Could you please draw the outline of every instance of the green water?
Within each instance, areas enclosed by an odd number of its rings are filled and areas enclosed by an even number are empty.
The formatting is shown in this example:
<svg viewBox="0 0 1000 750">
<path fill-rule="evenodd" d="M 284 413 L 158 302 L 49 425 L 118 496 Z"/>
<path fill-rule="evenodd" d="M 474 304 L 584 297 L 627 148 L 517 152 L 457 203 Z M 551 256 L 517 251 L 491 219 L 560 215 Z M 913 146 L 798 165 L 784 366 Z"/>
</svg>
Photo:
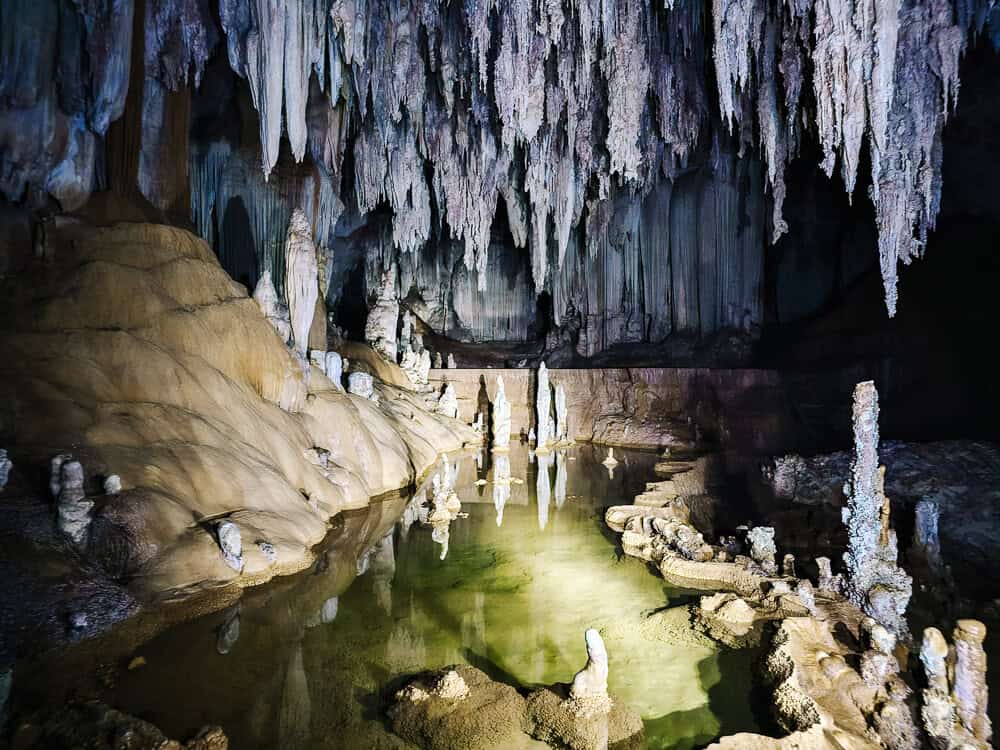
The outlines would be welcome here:
<svg viewBox="0 0 1000 750">
<path fill-rule="evenodd" d="M 570 680 L 586 659 L 582 635 L 588 626 L 601 629 L 610 657 L 610 690 L 643 715 L 651 748 L 697 748 L 721 734 L 755 728 L 748 707 L 752 654 L 719 651 L 687 626 L 681 597 L 637 560 L 621 557 L 603 522 L 603 507 L 628 501 L 652 475 L 653 455 L 622 451 L 612 479 L 595 449 L 583 446 L 529 464 L 523 448 L 511 452 L 509 496 L 490 481 L 504 466 L 478 465 L 472 456 L 459 461 L 456 487 L 467 515 L 451 522 L 446 551 L 414 517 L 417 504 L 402 497 L 345 517 L 330 547 L 313 571 L 250 591 L 238 607 L 170 629 L 137 650 L 146 665 L 116 674 L 110 702 L 155 723 L 171 736 L 185 737 L 204 723 L 222 724 L 235 748 L 403 748 L 382 722 L 384 699 L 406 674 L 456 663 L 471 663 L 497 678 L 522 687 Z"/>
</svg>

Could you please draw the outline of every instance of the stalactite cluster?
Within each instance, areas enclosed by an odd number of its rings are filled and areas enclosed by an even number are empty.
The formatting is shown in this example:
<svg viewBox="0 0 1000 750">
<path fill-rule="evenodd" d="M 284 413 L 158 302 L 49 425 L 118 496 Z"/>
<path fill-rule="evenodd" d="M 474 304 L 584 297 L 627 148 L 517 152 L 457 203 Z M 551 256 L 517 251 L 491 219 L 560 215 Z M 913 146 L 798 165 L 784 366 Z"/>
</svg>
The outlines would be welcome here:
<svg viewBox="0 0 1000 750">
<path fill-rule="evenodd" d="M 356 225 L 388 209 L 392 250 L 397 257 L 455 240 L 480 292 L 488 290 L 492 227 L 502 199 L 512 245 L 528 252 L 535 294 L 566 286 L 559 275 L 575 242 L 593 259 L 608 236 L 631 231 L 618 208 L 624 200 L 638 206 L 692 168 L 718 163 L 718 151 L 759 152 L 764 170 L 740 190 L 751 196 L 767 187 L 773 207 L 768 235 L 782 235 L 786 168 L 808 131 L 822 145 L 822 167 L 853 195 L 866 146 L 887 307 L 896 311 L 896 264 L 919 256 L 937 214 L 941 179 L 941 129 L 958 96 L 958 63 L 970 39 L 990 20 L 991 0 L 683 0 L 600 0 L 450 4 L 430 0 L 218 0 L 217 14 L 208 0 L 10 0 L 0 11 L 0 189 L 8 200 L 40 205 L 51 195 L 65 209 L 77 208 L 101 182 L 99 152 L 109 124 L 121 115 L 129 86 L 142 86 L 143 119 L 139 189 L 155 206 L 165 160 L 161 152 L 165 94 L 199 84 L 216 45 L 224 44 L 229 68 L 244 81 L 256 116 L 257 141 L 249 149 L 220 138 L 191 146 L 192 217 L 203 234 L 211 239 L 233 194 L 266 216 L 252 234 L 265 268 L 281 266 L 266 247 L 279 244 L 293 207 L 305 210 L 320 245 L 330 244 L 344 205 Z M 665 258 L 645 260 L 643 284 L 666 287 Z M 313 162 L 308 178 L 283 175 L 282 138 L 287 137 L 290 162 Z M 739 226 L 758 221 L 752 209 L 737 205 L 727 219 Z M 129 54 L 141 47 L 143 81 L 130 80 Z M 259 176 L 249 174 L 250 151 L 259 164 Z M 720 240 L 721 254 L 743 253 Z M 707 317 L 727 317 L 725 303 Z"/>
</svg>

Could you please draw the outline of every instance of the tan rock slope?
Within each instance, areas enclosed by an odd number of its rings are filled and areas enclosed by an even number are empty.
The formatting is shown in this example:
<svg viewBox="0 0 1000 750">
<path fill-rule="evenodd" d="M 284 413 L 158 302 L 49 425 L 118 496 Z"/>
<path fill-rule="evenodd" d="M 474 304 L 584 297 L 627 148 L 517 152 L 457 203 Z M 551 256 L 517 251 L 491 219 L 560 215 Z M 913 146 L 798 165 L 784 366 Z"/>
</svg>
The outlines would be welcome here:
<svg viewBox="0 0 1000 750">
<path fill-rule="evenodd" d="M 377 384 L 379 403 L 338 391 L 316 367 L 306 372 L 241 286 L 230 280 L 205 242 L 180 229 L 148 224 L 121 224 L 104 230 L 74 225 L 59 229 L 45 260 L 36 260 L 29 273 L 8 278 L 0 294 L 0 439 L 22 472 L 42 477 L 53 454 L 71 453 L 84 464 L 87 494 L 97 502 L 86 554 L 98 558 L 115 557 L 137 595 L 176 593 L 224 582 L 253 583 L 306 566 L 311 548 L 325 536 L 330 518 L 345 509 L 364 505 L 371 496 L 406 485 L 444 451 L 457 449 L 475 436 L 465 424 L 425 411 L 416 395 L 395 385 Z M 216 524 L 223 518 L 237 525 L 242 539 L 243 568 L 239 573 L 225 562 L 216 540 Z M 112 474 L 122 477 L 119 495 L 100 495 L 100 478 Z"/>
</svg>

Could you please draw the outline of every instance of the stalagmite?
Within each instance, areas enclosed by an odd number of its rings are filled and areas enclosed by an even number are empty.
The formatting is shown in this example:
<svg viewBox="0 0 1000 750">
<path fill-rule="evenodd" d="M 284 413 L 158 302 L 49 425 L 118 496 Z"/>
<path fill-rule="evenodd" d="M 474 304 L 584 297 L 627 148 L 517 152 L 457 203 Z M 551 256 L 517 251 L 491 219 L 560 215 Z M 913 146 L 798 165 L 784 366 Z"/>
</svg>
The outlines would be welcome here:
<svg viewBox="0 0 1000 750">
<path fill-rule="evenodd" d="M 940 542 L 938 529 L 939 517 L 939 508 L 938 501 L 934 498 L 924 498 L 917 502 L 915 509 L 915 521 L 913 535 L 913 547 L 916 554 L 932 572 L 940 572 L 942 568 Z"/>
<path fill-rule="evenodd" d="M 986 631 L 984 624 L 975 620 L 964 619 L 957 621 L 953 636 L 955 650 L 954 677 L 952 688 L 952 697 L 956 707 L 957 716 L 963 730 L 984 746 L 988 745 L 992 737 L 992 726 L 987 712 L 988 692 L 986 680 L 987 660 L 983 647 Z"/>
<path fill-rule="evenodd" d="M 954 647 L 951 651 L 944 637 L 938 629 L 932 627 L 925 629 L 920 650 L 920 658 L 927 683 L 922 693 L 921 720 L 934 750 L 950 750 L 954 748 L 972 748 L 976 750 L 988 750 L 992 736 L 992 728 L 987 712 L 986 656 L 982 644 L 986 633 L 985 626 L 977 620 L 959 620 L 953 633 Z"/>
<path fill-rule="evenodd" d="M 578 715 L 585 716 L 608 713 L 611 709 L 611 700 L 607 691 L 608 671 L 608 655 L 602 638 L 596 629 L 590 628 L 585 633 L 585 640 L 588 659 L 584 668 L 575 675 L 571 684 L 569 702 L 572 711 Z"/>
<path fill-rule="evenodd" d="M 390 362 L 395 363 L 397 358 L 397 347 L 396 332 L 399 316 L 399 304 L 396 292 L 396 274 L 394 265 L 382 271 L 381 279 L 375 298 L 370 306 L 365 329 L 365 339 L 368 344 Z"/>
<path fill-rule="evenodd" d="M 285 274 L 284 287 L 291 323 L 293 346 L 300 355 L 305 357 L 308 347 L 310 330 L 319 292 L 317 256 L 308 219 L 300 209 L 294 209 L 289 223 L 285 246 Z"/>
<path fill-rule="evenodd" d="M 424 385 L 428 384 L 430 365 L 430 355 L 429 350 L 421 348 L 417 369 L 418 382 Z"/>
<path fill-rule="evenodd" d="M 372 377 L 369 373 L 353 372 L 348 375 L 348 392 L 355 395 L 358 395 L 370 400 L 377 401 L 377 396 L 374 391 L 374 382 Z"/>
<path fill-rule="evenodd" d="M 509 447 L 511 430 L 511 406 L 506 397 L 502 375 L 497 375 L 496 393 L 493 403 L 492 428 L 492 446 L 494 450 L 505 450 Z"/>
<path fill-rule="evenodd" d="M 267 320 L 272 324 L 283 341 L 288 342 L 292 337 L 291 323 L 287 307 L 280 299 L 273 283 L 270 270 L 266 269 L 262 274 L 255 288 L 253 296 Z"/>
<path fill-rule="evenodd" d="M 555 385 L 555 425 L 554 438 L 557 443 L 565 442 L 568 438 L 568 415 L 565 389 L 561 383 Z"/>
<path fill-rule="evenodd" d="M 436 369 L 442 369 L 442 357 L 440 351 L 435 352 L 433 359 L 433 367 Z"/>
<path fill-rule="evenodd" d="M 884 467 L 878 466 L 878 396 L 873 381 L 858 383 L 854 391 L 853 411 L 854 451 L 850 478 L 845 487 L 847 505 L 841 512 L 848 531 L 848 548 L 844 554 L 846 594 L 853 602 L 878 622 L 899 636 L 907 632 L 905 612 L 911 593 L 912 580 L 897 564 L 897 544 L 895 532 L 889 526 L 889 501 L 884 492 Z"/>
<path fill-rule="evenodd" d="M 446 383 L 435 410 L 437 413 L 454 419 L 458 419 L 459 409 L 456 394 L 454 387 L 451 383 Z"/>
<path fill-rule="evenodd" d="M 106 495 L 116 495 L 121 493 L 122 489 L 122 484 L 121 479 L 117 474 L 112 474 L 105 478 L 103 484 L 103 488 Z"/>
<path fill-rule="evenodd" d="M 447 369 L 456 369 L 456 363 L 453 354 L 449 352 L 447 359 Z"/>
<path fill-rule="evenodd" d="M 8 481 L 9 475 L 13 465 L 12 461 L 8 457 L 7 449 L 0 449 L 0 490 L 4 489 Z"/>
<path fill-rule="evenodd" d="M 324 371 L 328 378 L 339 390 L 343 390 L 343 360 L 339 352 L 326 352 L 324 367 Z"/>
<path fill-rule="evenodd" d="M 543 451 L 549 444 L 552 438 L 550 431 L 551 392 L 547 369 L 543 361 L 539 367 L 537 373 L 536 412 L 536 448 Z"/>
<path fill-rule="evenodd" d="M 59 461 L 58 468 L 59 473 L 57 499 L 57 525 L 60 531 L 65 534 L 79 547 L 86 547 L 94 502 L 86 498 L 84 490 L 84 473 L 81 463 L 68 457 L 56 457 L 64 459 Z"/>
<path fill-rule="evenodd" d="M 764 571 L 768 575 L 773 575 L 777 573 L 776 554 L 776 549 L 774 541 L 774 529 L 770 527 L 755 527 L 748 533 L 747 538 L 750 545 L 750 556 Z"/>
</svg>

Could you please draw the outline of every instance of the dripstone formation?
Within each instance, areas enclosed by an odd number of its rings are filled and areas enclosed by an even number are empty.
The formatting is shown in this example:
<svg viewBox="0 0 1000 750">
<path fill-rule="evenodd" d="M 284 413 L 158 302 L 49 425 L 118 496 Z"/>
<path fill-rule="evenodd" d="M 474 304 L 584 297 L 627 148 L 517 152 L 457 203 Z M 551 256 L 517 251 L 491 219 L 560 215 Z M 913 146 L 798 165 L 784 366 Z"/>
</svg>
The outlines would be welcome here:
<svg viewBox="0 0 1000 750">
<path fill-rule="evenodd" d="M 866 189 L 874 206 L 886 306 L 895 312 L 898 263 L 920 257 L 939 210 L 943 127 L 957 103 L 960 61 L 973 35 L 1000 25 L 990 0 L 798 0 L 782 4 L 762 0 L 577 2 L 448 4 L 435 0 L 347 2 L 340 0 L 219 0 L 218 9 L 190 0 L 102 0 L 84 3 L 8 0 L 3 17 L 34 30 L 0 37 L 0 195 L 30 210 L 78 210 L 94 190 L 114 189 L 186 218 L 255 284 L 260 273 L 284 268 L 283 232 L 297 207 L 313 232 L 324 283 L 335 303 L 350 266 L 326 253 L 332 246 L 364 262 L 369 292 L 394 268 L 400 299 L 412 292 L 416 312 L 434 328 L 488 341 L 505 329 L 524 339 L 539 292 L 551 293 L 555 324 L 574 323 L 583 355 L 622 341 L 658 341 L 673 331 L 751 330 L 760 320 L 761 241 L 784 233 L 785 171 L 807 137 L 819 143 L 823 171 L 838 174 L 850 195 Z M 506 216 L 505 245 L 527 251 L 526 267 L 506 270 L 494 226 Z M 252 107 L 245 128 L 218 125 L 219 115 Z"/>
</svg>

